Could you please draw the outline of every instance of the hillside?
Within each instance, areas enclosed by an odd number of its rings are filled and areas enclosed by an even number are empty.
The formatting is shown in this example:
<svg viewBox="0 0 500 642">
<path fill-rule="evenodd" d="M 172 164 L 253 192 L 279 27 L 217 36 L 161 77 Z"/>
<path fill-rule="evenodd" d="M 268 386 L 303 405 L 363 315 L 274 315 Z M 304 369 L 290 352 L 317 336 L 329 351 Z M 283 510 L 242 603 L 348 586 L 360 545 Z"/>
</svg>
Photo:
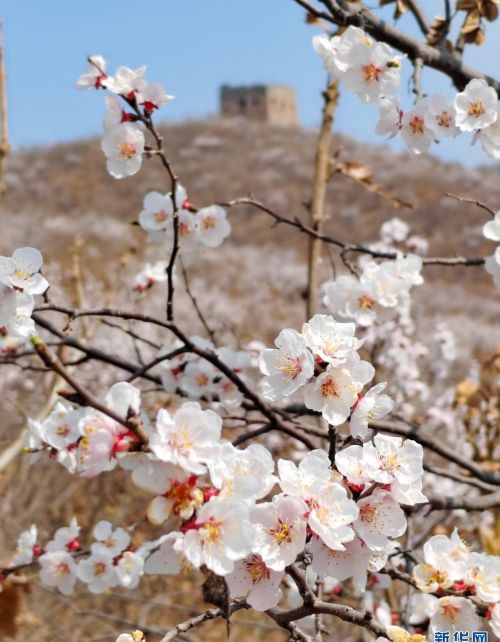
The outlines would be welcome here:
<svg viewBox="0 0 500 642">
<path fill-rule="evenodd" d="M 132 223 L 136 220 L 145 194 L 150 190 L 168 191 L 166 178 L 155 158 L 145 163 L 138 176 L 119 182 L 107 175 L 98 139 L 14 152 L 8 161 L 7 191 L 0 199 L 0 216 L 4 223 L 0 240 L 0 254 L 10 254 L 15 247 L 32 244 L 43 252 L 52 301 L 82 301 L 89 306 L 118 304 L 163 317 L 166 293 L 162 284 L 141 296 L 131 291 L 131 281 L 144 262 L 164 258 L 159 247 L 144 244 L 144 232 Z M 393 153 L 381 146 L 369 146 L 335 135 L 333 151 L 341 161 L 360 161 L 373 167 L 375 181 L 386 192 L 415 206 L 395 208 L 390 199 L 368 191 L 348 177 L 335 174 L 329 186 L 326 213 L 330 217 L 326 230 L 345 241 L 376 241 L 381 223 L 395 215 L 407 221 L 414 232 L 430 240 L 429 254 L 478 256 L 492 253 L 494 247 L 479 234 L 486 217 L 479 209 L 444 196 L 448 192 L 479 199 L 494 207 L 500 202 L 497 168 L 471 170 L 432 158 Z M 214 329 L 219 344 L 239 346 L 255 338 L 270 343 L 282 327 L 299 327 L 304 320 L 305 256 L 306 240 L 298 231 L 286 226 L 272 226 L 271 219 L 244 206 L 229 211 L 233 233 L 220 248 L 206 252 L 189 270 L 191 289 Z M 168 153 L 193 204 L 202 206 L 251 194 L 284 216 L 307 218 L 307 203 L 310 198 L 316 133 L 305 129 L 287 129 L 244 121 L 210 120 L 174 124 L 162 128 Z M 127 622 L 145 622 L 164 630 L 187 614 L 205 608 L 188 577 L 144 579 L 136 596 L 121 590 L 96 598 L 80 590 L 70 602 L 31 581 L 0 594 L 0 625 L 3 610 L 13 616 L 19 607 L 18 635 L 6 639 L 50 641 L 55 639 L 88 642 L 90 627 L 95 640 L 113 640 L 117 627 L 129 628 Z M 132 525 L 140 517 L 145 494 L 131 487 L 128 477 L 119 471 L 90 480 L 71 476 L 52 460 L 33 467 L 24 456 L 1 473 L 0 484 L 3 506 L 0 515 L 0 561 L 8 559 L 18 534 L 35 520 L 45 536 L 76 514 L 84 530 L 101 518 Z M 414 309 L 418 336 L 426 345 L 440 318 L 444 319 L 455 333 L 458 357 L 448 378 L 439 385 L 453 387 L 471 370 L 471 357 L 490 352 L 500 344 L 499 322 L 500 300 L 490 278 L 482 268 L 425 268 L 425 278 L 441 286 L 415 288 Z M 47 375 L 1 366 L 0 379 L 3 395 L 0 453 L 17 437 L 28 416 L 35 417 L 43 406 L 50 383 Z M 101 349 L 137 363 L 150 361 L 158 351 L 149 344 L 137 344 L 123 333 L 92 319 L 85 325 L 74 321 L 68 331 L 85 338 Z M 231 639 L 256 642 L 281 642 L 285 637 L 266 622 L 241 614 L 236 617 Z M 98 395 L 124 374 L 118 370 L 89 362 L 78 368 L 78 378 Z M 205 334 L 179 279 L 176 319 L 188 332 Z M 80 239 L 83 292 L 77 293 L 74 282 L 75 239 Z M 161 345 L 172 338 L 164 330 L 140 327 L 148 341 Z M 144 389 L 144 404 L 151 409 L 167 402 L 164 394 Z M 203 634 L 206 641 L 224 639 L 224 625 L 215 624 Z M 326 258 L 323 265 L 324 278 L 332 277 L 332 264 Z M 426 358 L 431 364 L 436 359 L 431 347 Z M 53 321 L 62 326 L 61 316 L 53 315 Z M 334 269 L 345 269 L 337 258 Z"/>
<path fill-rule="evenodd" d="M 122 238 L 127 224 L 133 221 L 140 210 L 143 195 L 148 191 L 166 189 L 167 185 L 159 163 L 149 160 L 137 176 L 117 182 L 106 173 L 98 139 L 93 139 L 16 152 L 10 157 L 6 181 L 9 191 L 1 198 L 0 211 L 7 220 L 15 220 L 17 225 L 6 228 L 0 241 L 0 250 L 7 251 L 14 245 L 27 242 L 44 247 L 48 259 L 60 259 L 68 237 L 81 232 L 89 245 L 98 244 L 105 238 L 121 250 L 131 237 Z M 479 198 L 493 205 L 500 200 L 500 186 L 497 169 L 464 169 L 458 164 L 443 163 L 435 158 L 392 153 L 383 147 L 371 146 L 337 135 L 333 141 L 341 161 L 360 161 L 373 167 L 375 181 L 393 195 L 414 205 L 414 209 L 392 207 L 388 200 L 364 190 L 347 177 L 335 175 L 330 183 L 326 214 L 332 218 L 328 228 L 346 241 L 374 239 L 381 223 L 395 214 L 408 221 L 416 232 L 430 238 L 432 254 L 476 253 L 480 250 L 478 228 L 484 221 L 483 213 L 444 196 L 450 192 Z M 211 119 L 170 125 L 163 130 L 168 153 L 193 203 L 202 205 L 250 194 L 283 214 L 303 216 L 310 194 L 316 133 L 312 130 L 283 128 L 249 121 Z M 249 211 L 241 208 L 232 217 L 235 230 L 232 241 L 239 244 L 270 242 L 277 245 L 291 242 L 300 247 L 296 231 L 282 228 L 275 232 L 270 231 L 263 216 L 248 216 Z M 141 235 L 135 235 L 135 244 L 140 243 Z"/>
</svg>

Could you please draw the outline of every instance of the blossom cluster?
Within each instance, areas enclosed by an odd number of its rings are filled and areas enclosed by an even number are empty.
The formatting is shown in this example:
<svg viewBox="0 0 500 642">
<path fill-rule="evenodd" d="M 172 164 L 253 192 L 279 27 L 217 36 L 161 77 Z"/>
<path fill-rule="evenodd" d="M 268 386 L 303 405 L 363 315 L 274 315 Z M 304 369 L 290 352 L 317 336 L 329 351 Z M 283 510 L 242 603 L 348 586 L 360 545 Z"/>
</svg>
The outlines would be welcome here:
<svg viewBox="0 0 500 642">
<path fill-rule="evenodd" d="M 42 422 L 30 419 L 26 447 L 37 459 L 42 451 L 48 451 L 50 455 L 71 472 L 80 474 L 85 477 L 92 477 L 104 471 L 113 470 L 122 456 L 137 445 L 138 436 L 127 427 L 108 415 L 93 408 L 76 406 L 66 402 L 57 402 L 53 409 Z M 118 417 L 125 419 L 135 417 L 140 421 L 140 390 L 125 382 L 120 382 L 113 385 L 103 400 L 104 406 Z"/>
<path fill-rule="evenodd" d="M 194 353 L 184 351 L 176 354 L 184 346 L 180 340 L 161 347 L 157 357 L 166 357 L 160 362 L 162 384 L 166 392 L 170 394 L 181 393 L 192 399 L 201 399 L 217 401 L 226 406 L 240 406 L 244 396 L 233 380 L 229 378 L 208 361 Z M 198 336 L 194 336 L 189 340 L 198 348 L 211 351 L 245 383 L 247 373 L 253 366 L 253 357 L 250 351 L 237 351 L 225 346 L 217 347 L 210 341 Z M 167 357 L 172 354 L 176 356 Z"/>
<path fill-rule="evenodd" d="M 443 535 L 434 535 L 423 546 L 424 562 L 416 565 L 413 571 L 413 577 L 419 590 L 427 594 L 445 591 L 449 589 L 458 594 L 439 598 L 429 595 L 426 600 L 426 614 L 430 621 L 430 632 L 447 630 L 458 631 L 478 631 L 482 626 L 481 620 L 477 612 L 477 606 L 482 605 L 494 634 L 500 637 L 500 557 L 472 551 L 470 546 L 462 540 L 455 529 L 450 537 Z"/>
<path fill-rule="evenodd" d="M 15 350 L 19 345 L 25 342 L 28 337 L 34 333 L 34 323 L 32 316 L 35 303 L 34 295 L 42 294 L 48 289 L 48 283 L 40 272 L 43 265 L 43 259 L 41 254 L 36 248 L 24 247 L 14 251 L 11 257 L 0 256 L 0 335 L 3 339 L 3 351 Z"/>
<path fill-rule="evenodd" d="M 424 283 L 421 274 L 422 260 L 418 255 L 412 254 L 405 255 L 398 253 L 396 260 L 389 260 L 378 263 L 372 259 L 361 264 L 362 272 L 359 279 L 352 275 L 341 275 L 332 281 L 324 283 L 322 287 L 323 302 L 328 310 L 341 319 L 348 319 L 363 327 L 371 326 L 384 308 L 394 308 L 401 305 L 409 300 L 409 292 L 412 287 Z"/>
<path fill-rule="evenodd" d="M 112 176 L 119 179 L 134 175 L 139 171 L 144 155 L 154 153 L 146 144 L 144 130 L 152 128 L 151 117 L 154 111 L 171 101 L 173 97 L 165 94 L 161 84 L 147 82 L 145 78 L 146 66 L 133 70 L 122 65 L 113 76 L 106 73 L 107 63 L 101 55 L 89 56 L 89 69 L 76 81 L 79 89 L 106 89 L 111 93 L 105 97 L 107 108 L 104 120 L 104 133 L 101 146 L 107 160 L 107 169 Z M 204 247 L 217 248 L 230 233 L 231 229 L 224 208 L 215 204 L 196 210 L 190 204 L 184 187 L 176 183 L 171 192 L 164 194 L 156 191 L 150 192 L 145 196 L 142 210 L 139 215 L 139 224 L 147 233 L 147 242 L 163 243 L 169 252 L 178 244 L 179 255 L 192 260 Z M 163 264 L 160 260 L 153 266 L 146 266 L 144 272 L 138 275 L 134 284 L 135 289 L 142 292 L 158 282 L 166 280 Z M 153 130 L 154 138 L 159 135 Z"/>
<path fill-rule="evenodd" d="M 478 139 L 485 153 L 494 158 L 500 158 L 500 102 L 496 91 L 482 79 L 472 79 L 463 91 L 450 98 L 438 93 L 418 100 L 411 109 L 403 110 L 396 95 L 400 85 L 401 57 L 394 56 L 392 49 L 386 43 L 376 42 L 358 27 L 350 26 L 341 34 L 328 38 L 325 34 L 313 37 L 313 45 L 323 62 L 332 79 L 341 80 L 346 87 L 358 95 L 364 102 L 379 104 L 380 116 L 375 133 L 393 138 L 398 132 L 410 150 L 417 154 L 427 151 L 433 141 L 456 136 L 462 132 L 474 132 L 474 141 Z"/>
<path fill-rule="evenodd" d="M 40 568 L 40 580 L 44 585 L 56 588 L 65 595 L 73 595 L 77 580 L 83 581 L 90 592 L 97 594 L 102 593 L 109 588 L 119 586 L 132 589 L 136 587 L 144 570 L 144 560 L 148 548 L 140 547 L 135 550 L 129 547 L 131 540 L 130 534 L 123 528 L 114 529 L 111 523 L 103 520 L 97 523 L 93 530 L 94 541 L 88 551 L 83 551 L 79 539 L 81 529 L 74 517 L 68 526 L 59 528 L 52 539 L 42 547 L 38 541 L 38 528 L 34 525 L 20 535 L 16 554 L 11 561 L 13 565 L 29 564 L 36 560 Z"/>
<path fill-rule="evenodd" d="M 120 66 L 114 75 L 107 75 L 107 63 L 101 55 L 89 56 L 89 69 L 78 78 L 77 85 L 78 89 L 107 89 L 110 93 L 106 98 L 107 109 L 104 119 L 104 134 L 101 147 L 106 157 L 108 171 L 114 177 L 119 179 L 136 174 L 141 167 L 145 148 L 145 137 L 142 123 L 156 110 L 171 101 L 173 97 L 165 93 L 161 84 L 148 82 L 145 78 L 146 66 L 133 70 L 125 66 Z"/>
<path fill-rule="evenodd" d="M 183 403 L 175 412 L 160 408 L 154 424 L 141 414 L 142 425 L 148 440 L 146 449 L 135 449 L 133 435 L 107 417 L 88 410 L 57 408 L 39 428 L 57 459 L 64 450 L 68 459 L 74 451 L 74 471 L 90 476 L 113 468 L 118 461 L 129 472 L 135 485 L 153 494 L 146 517 L 154 524 L 168 523 L 169 529 L 156 540 L 142 543 L 136 550 L 131 544 L 132 533 L 100 521 L 93 530 L 95 541 L 86 552 L 81 549 L 76 521 L 57 532 L 53 540 L 43 548 L 38 544 L 36 526 L 21 535 L 13 565 L 30 563 L 36 558 L 41 567 L 41 581 L 70 595 L 78 578 L 87 584 L 90 591 L 98 593 L 117 585 L 134 588 L 143 574 L 176 574 L 188 566 L 198 570 L 203 565 L 226 579 L 232 597 L 245 597 L 255 609 L 264 610 L 278 604 L 282 594 L 281 584 L 287 567 L 306 551 L 311 557 L 311 571 L 320 577 L 329 576 L 341 581 L 351 578 L 362 589 L 366 583 L 369 571 L 382 568 L 406 528 L 406 518 L 401 506 L 427 501 L 421 492 L 422 448 L 414 441 L 381 435 L 361 446 L 353 445 L 335 454 L 334 468 L 325 450 L 312 450 L 298 463 L 280 458 L 276 467 L 270 452 L 263 446 L 255 443 L 241 450 L 222 438 L 222 418 L 212 410 L 203 410 L 196 401 Z M 129 383 L 117 383 L 110 390 L 104 401 L 108 407 L 126 417 L 139 416 L 139 392 Z M 280 492 L 271 494 L 277 484 Z"/>
<path fill-rule="evenodd" d="M 188 200 L 185 188 L 181 185 L 177 185 L 175 192 L 175 198 L 171 193 L 163 194 L 156 192 L 150 192 L 144 197 L 143 209 L 139 215 L 139 224 L 147 233 L 147 242 L 163 243 L 170 252 L 174 244 L 174 214 L 178 220 L 178 236 L 179 252 L 182 257 L 192 258 L 204 247 L 214 248 L 219 246 L 230 233 L 231 228 L 227 218 L 225 209 L 216 204 L 196 210 L 192 208 Z"/>
<path fill-rule="evenodd" d="M 283 329 L 275 340 L 276 349 L 264 349 L 260 355 L 259 364 L 264 376 L 261 387 L 265 398 L 275 401 L 291 395 L 303 387 L 304 401 L 307 408 L 320 412 L 326 421 L 333 426 L 340 426 L 351 416 L 350 428 L 354 436 L 366 436 L 368 429 L 368 419 L 384 417 L 392 408 L 392 401 L 387 395 L 381 394 L 385 384 L 379 384 L 363 395 L 362 390 L 376 372 L 371 364 L 361 359 L 358 352 L 363 342 L 355 337 L 355 323 L 339 323 L 332 316 L 316 314 L 303 325 L 301 333 L 291 329 Z"/>
</svg>

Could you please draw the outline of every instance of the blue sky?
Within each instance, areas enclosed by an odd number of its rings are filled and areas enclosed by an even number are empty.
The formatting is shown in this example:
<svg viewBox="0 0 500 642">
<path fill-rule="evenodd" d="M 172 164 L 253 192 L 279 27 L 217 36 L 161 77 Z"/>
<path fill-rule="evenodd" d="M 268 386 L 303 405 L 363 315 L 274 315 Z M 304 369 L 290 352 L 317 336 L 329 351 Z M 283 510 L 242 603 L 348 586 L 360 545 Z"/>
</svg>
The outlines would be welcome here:
<svg viewBox="0 0 500 642">
<path fill-rule="evenodd" d="M 108 59 L 111 70 L 122 64 L 133 67 L 148 64 L 148 80 L 161 82 L 177 99 L 162 110 L 166 120 L 203 117 L 218 112 L 218 87 L 223 83 L 277 83 L 292 85 L 297 91 L 301 122 L 310 128 L 318 124 L 321 105 L 320 93 L 326 81 L 321 63 L 311 47 L 311 36 L 319 30 L 305 24 L 303 11 L 291 0 L 149 0 L 142 2 L 127 0 L 9 0 L 1 8 L 4 29 L 8 90 L 9 121 L 11 141 L 16 147 L 45 144 L 99 134 L 103 111 L 102 93 L 78 92 L 74 87 L 76 78 L 85 67 L 87 54 L 101 53 Z M 378 116 L 376 108 L 362 104 L 355 96 L 344 93 L 336 122 L 337 130 L 374 142 L 380 140 L 372 133 Z M 489 25 L 487 45 L 469 50 L 468 62 L 494 75 L 499 75 L 500 23 Z M 464 136 L 458 141 L 446 141 L 432 149 L 441 157 L 473 164 L 486 161 L 479 148 L 470 148 Z M 452 91 L 447 79 L 440 82 L 436 73 L 425 71 L 424 86 L 427 91 Z M 412 100 L 406 79 L 402 87 L 403 102 Z M 425 8 L 436 7 L 441 12 L 441 0 L 424 0 Z M 400 26 L 412 28 L 411 18 L 404 16 Z M 381 12 L 390 18 L 391 10 Z"/>
</svg>

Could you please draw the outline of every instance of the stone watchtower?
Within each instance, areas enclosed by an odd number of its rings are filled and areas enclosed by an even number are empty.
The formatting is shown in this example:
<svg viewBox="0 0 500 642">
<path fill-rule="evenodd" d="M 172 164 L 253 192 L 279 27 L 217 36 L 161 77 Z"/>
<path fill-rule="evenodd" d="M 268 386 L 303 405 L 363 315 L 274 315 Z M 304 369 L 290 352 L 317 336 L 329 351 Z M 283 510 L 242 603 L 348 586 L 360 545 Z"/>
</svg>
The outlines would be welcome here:
<svg viewBox="0 0 500 642">
<path fill-rule="evenodd" d="M 260 121 L 287 126 L 298 126 L 298 118 L 294 89 L 285 86 L 271 85 L 237 86 L 222 85 L 220 92 L 220 113 L 222 117 L 229 117 L 242 116 L 251 120 Z"/>
</svg>

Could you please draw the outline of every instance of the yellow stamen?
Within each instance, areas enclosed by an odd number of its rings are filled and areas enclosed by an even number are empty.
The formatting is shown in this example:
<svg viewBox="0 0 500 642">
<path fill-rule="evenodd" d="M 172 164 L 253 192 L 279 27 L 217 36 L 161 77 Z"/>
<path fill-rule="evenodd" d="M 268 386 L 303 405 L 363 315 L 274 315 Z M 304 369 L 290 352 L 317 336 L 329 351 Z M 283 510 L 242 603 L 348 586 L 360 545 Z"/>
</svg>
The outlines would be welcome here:
<svg viewBox="0 0 500 642">
<path fill-rule="evenodd" d="M 136 154 L 136 147 L 134 143 L 126 142 L 120 146 L 119 157 L 124 160 L 129 160 L 133 158 Z"/>
<path fill-rule="evenodd" d="M 485 113 L 484 103 L 481 101 L 473 103 L 469 103 L 468 112 L 469 116 L 473 117 L 477 119 Z"/>
<path fill-rule="evenodd" d="M 289 524 L 286 520 L 284 521 L 278 519 L 279 525 L 275 528 L 269 529 L 269 533 L 273 536 L 273 543 L 280 545 L 284 543 L 290 543 L 292 540 L 292 534 L 293 526 Z"/>
</svg>

